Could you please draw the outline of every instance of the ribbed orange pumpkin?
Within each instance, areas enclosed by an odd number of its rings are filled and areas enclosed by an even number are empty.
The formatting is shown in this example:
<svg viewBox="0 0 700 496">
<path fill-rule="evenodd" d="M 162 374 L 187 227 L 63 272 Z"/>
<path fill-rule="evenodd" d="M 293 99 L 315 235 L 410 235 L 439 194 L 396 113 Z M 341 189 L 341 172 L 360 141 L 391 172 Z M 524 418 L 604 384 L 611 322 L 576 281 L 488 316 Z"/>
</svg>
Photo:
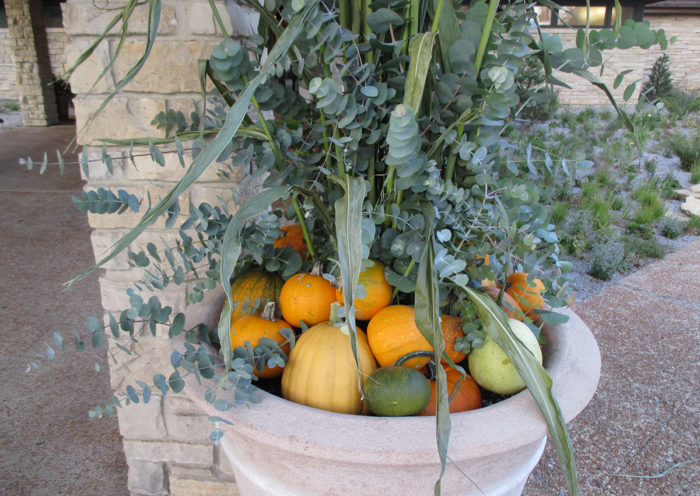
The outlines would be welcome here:
<svg viewBox="0 0 700 496">
<path fill-rule="evenodd" d="M 393 365 L 398 359 L 407 354 L 417 351 L 435 351 L 419 331 L 414 320 L 414 310 L 411 306 L 399 305 L 392 305 L 380 310 L 369 322 L 367 332 L 369 343 L 375 357 L 381 366 Z M 454 349 L 457 338 L 463 336 L 461 321 L 458 317 L 443 315 L 441 326 L 445 340 L 445 348 L 448 355 L 456 362 L 463 360 L 466 355 L 462 352 Z M 428 363 L 429 357 L 415 357 L 404 362 L 403 366 L 419 369 Z"/>
<path fill-rule="evenodd" d="M 445 369 L 449 394 L 452 399 L 449 404 L 449 412 L 452 413 L 467 411 L 480 408 L 482 404 L 481 391 L 478 385 L 471 376 L 466 375 L 459 388 L 455 393 L 454 388 L 462 376 L 460 372 L 450 367 Z M 435 415 L 437 407 L 437 385 L 436 381 L 430 381 L 431 393 L 431 398 L 429 402 L 419 415 L 426 416 L 431 416 Z"/>
<path fill-rule="evenodd" d="M 521 308 L 513 297 L 505 291 L 502 298 L 502 307 L 508 317 L 522 321 L 525 319 L 525 315 Z M 501 289 L 497 287 L 482 287 L 481 290 L 490 296 L 495 301 L 497 301 Z"/>
<path fill-rule="evenodd" d="M 281 386 L 283 397 L 294 402 L 321 409 L 340 413 L 355 414 L 363 413 L 364 405 L 358 386 L 357 369 L 347 329 L 326 322 L 312 327 L 302 334 L 290 354 L 288 362 L 284 369 Z M 357 344 L 362 382 L 376 369 L 376 364 L 369 347 L 365 333 L 357 327 Z"/>
<path fill-rule="evenodd" d="M 386 280 L 384 276 L 384 265 L 376 261 L 372 261 L 373 265 L 366 268 L 360 273 L 358 284 L 364 288 L 366 295 L 362 298 L 355 298 L 354 303 L 355 313 L 356 319 L 363 320 L 369 320 L 379 311 L 389 305 L 392 295 L 392 287 Z M 344 305 L 343 289 L 336 289 L 336 293 L 337 301 L 342 305 Z"/>
<path fill-rule="evenodd" d="M 246 315 L 255 314 L 259 314 L 267 302 L 273 302 L 278 303 L 283 281 L 278 275 L 265 271 L 259 268 L 254 268 L 242 274 L 235 279 L 231 286 L 233 305 L 231 316 L 231 324 Z"/>
<path fill-rule="evenodd" d="M 320 275 L 320 268 L 318 264 L 311 273 L 301 273 L 293 276 L 284 283 L 280 295 L 280 310 L 284 319 L 295 327 L 301 327 L 300 321 L 309 326 L 328 321 L 330 317 L 330 305 L 336 301 L 335 290 L 328 281 Z"/>
<path fill-rule="evenodd" d="M 285 353 L 289 353 L 290 346 L 286 339 L 279 331 L 286 328 L 289 329 L 293 328 L 286 321 L 274 318 L 275 306 L 275 302 L 268 303 L 260 316 L 254 315 L 247 315 L 235 321 L 231 326 L 230 332 L 232 349 L 244 345 L 247 340 L 254 349 L 258 345 L 261 338 L 264 337 L 275 340 L 280 346 Z M 269 378 L 282 376 L 283 367 L 278 367 L 270 368 L 265 366 L 262 372 L 253 371 L 259 378 Z"/>
<path fill-rule="evenodd" d="M 537 316 L 533 310 L 542 308 L 544 305 L 544 299 L 541 297 L 545 287 L 541 280 L 533 278 L 529 284 L 527 280 L 528 274 L 523 272 L 517 272 L 508 276 L 508 281 L 509 285 L 505 291 L 516 300 L 527 316 L 534 319 Z"/>
<path fill-rule="evenodd" d="M 302 227 L 297 224 L 292 225 L 284 226 L 280 227 L 280 229 L 283 233 L 281 237 L 277 239 L 273 242 L 273 247 L 278 248 L 282 248 L 288 246 L 292 248 L 304 259 L 308 256 L 308 249 L 304 241 Z"/>
</svg>

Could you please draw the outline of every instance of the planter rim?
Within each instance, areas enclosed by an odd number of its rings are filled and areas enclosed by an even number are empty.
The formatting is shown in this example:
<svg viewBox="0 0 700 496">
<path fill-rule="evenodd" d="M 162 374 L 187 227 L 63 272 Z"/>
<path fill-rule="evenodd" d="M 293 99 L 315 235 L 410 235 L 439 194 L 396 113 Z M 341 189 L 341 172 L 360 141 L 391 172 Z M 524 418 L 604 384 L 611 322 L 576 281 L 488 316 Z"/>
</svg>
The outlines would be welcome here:
<svg viewBox="0 0 700 496">
<path fill-rule="evenodd" d="M 187 385 L 185 391 L 197 405 L 211 415 L 220 417 L 233 424 L 232 430 L 244 430 L 264 444 L 280 445 L 289 450 L 306 453 L 310 450 L 324 452 L 328 458 L 349 459 L 361 451 L 367 463 L 372 463 L 373 452 L 386 464 L 385 453 L 389 446 L 394 450 L 396 464 L 402 463 L 418 454 L 438 458 L 435 440 L 435 417 L 381 417 L 343 414 L 321 410 L 294 403 L 259 389 L 260 403 L 238 406 L 222 413 L 204 400 L 207 385 L 190 376 L 185 378 Z M 538 442 L 547 435 L 547 426 L 530 392 L 526 389 L 501 402 L 480 409 L 450 415 L 452 427 L 450 438 L 449 455 L 457 458 L 466 452 L 477 451 L 482 456 Z M 542 331 L 548 343 L 544 348 L 544 364 L 553 381 L 553 392 L 567 423 L 582 411 L 594 395 L 600 375 L 600 353 L 593 334 L 578 316 L 567 307 L 555 310 L 570 317 L 567 323 L 554 327 L 545 325 Z M 180 348 L 175 340 L 173 346 Z"/>
</svg>

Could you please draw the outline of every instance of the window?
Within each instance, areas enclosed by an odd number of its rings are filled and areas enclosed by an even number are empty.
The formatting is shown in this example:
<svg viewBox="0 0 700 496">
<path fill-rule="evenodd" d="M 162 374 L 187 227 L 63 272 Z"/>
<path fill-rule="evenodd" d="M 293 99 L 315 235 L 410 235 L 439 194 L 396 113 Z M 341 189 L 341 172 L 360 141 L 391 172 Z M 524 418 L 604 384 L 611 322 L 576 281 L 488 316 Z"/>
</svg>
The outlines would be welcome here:
<svg viewBox="0 0 700 496">
<path fill-rule="evenodd" d="M 559 9 L 552 9 L 540 6 L 534 7 L 541 27 L 572 26 L 578 27 L 586 25 L 588 10 L 586 6 L 566 5 Z M 590 15 L 589 22 L 591 27 L 601 28 L 602 27 L 611 27 L 615 25 L 617 14 L 613 4 L 608 5 L 596 5 L 590 7 Z M 637 15 L 637 8 L 630 6 L 623 6 L 621 10 L 621 22 L 623 23 L 628 19 L 641 20 L 641 14 L 643 10 Z"/>
<path fill-rule="evenodd" d="M 7 28 L 8 26 L 7 18 L 6 13 L 4 2 L 4 0 L 0 0 L 0 28 Z"/>
<path fill-rule="evenodd" d="M 61 3 L 65 3 L 66 0 L 43 0 L 44 9 L 46 20 L 46 26 L 49 28 L 63 27 L 63 20 L 62 16 Z"/>
</svg>

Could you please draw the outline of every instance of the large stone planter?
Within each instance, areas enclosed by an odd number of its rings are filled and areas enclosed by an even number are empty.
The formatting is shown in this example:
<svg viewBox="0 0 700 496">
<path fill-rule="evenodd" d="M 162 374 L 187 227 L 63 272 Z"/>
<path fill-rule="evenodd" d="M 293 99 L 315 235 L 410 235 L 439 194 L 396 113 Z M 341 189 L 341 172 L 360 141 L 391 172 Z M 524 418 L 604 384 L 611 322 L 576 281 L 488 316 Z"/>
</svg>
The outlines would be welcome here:
<svg viewBox="0 0 700 496">
<path fill-rule="evenodd" d="M 185 390 L 195 403 L 212 415 L 217 415 L 231 422 L 232 426 L 221 423 L 226 432 L 221 444 L 231 463 L 242 496 L 281 496 L 380 495 L 425 496 L 431 494 L 440 470 L 435 438 L 435 420 L 431 417 L 391 418 L 337 414 L 303 406 L 264 392 L 260 403 L 236 408 L 222 414 L 204 400 L 205 387 L 193 379 L 187 382 Z M 546 441 L 547 427 L 529 391 L 524 391 L 504 401 L 479 410 L 451 415 L 452 429 L 449 446 L 449 457 L 460 469 L 448 464 L 442 487 L 442 495 L 520 495 L 528 476 L 540 459 Z M 568 310 L 561 310 L 571 318 L 566 325 L 543 329 L 549 344 L 544 349 L 544 363 L 553 380 L 554 392 L 567 422 L 583 410 L 594 394 L 600 374 L 600 353 L 592 333 L 576 314 Z"/>
</svg>

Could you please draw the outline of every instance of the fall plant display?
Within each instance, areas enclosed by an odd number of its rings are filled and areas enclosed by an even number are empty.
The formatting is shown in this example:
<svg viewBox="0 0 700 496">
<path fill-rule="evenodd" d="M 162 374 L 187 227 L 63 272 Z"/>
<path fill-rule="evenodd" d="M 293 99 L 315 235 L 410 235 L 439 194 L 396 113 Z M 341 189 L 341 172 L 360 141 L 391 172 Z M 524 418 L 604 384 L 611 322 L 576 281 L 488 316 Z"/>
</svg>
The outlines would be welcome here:
<svg viewBox="0 0 700 496">
<path fill-rule="evenodd" d="M 469 6 L 447 0 L 376 1 L 245 1 L 260 14 L 257 32 L 240 42 L 230 37 L 214 8 L 224 38 L 208 60 L 199 62 L 200 77 L 217 91 L 204 97 L 204 113 L 190 123 L 174 112 L 155 117 L 167 136 L 108 144 L 149 146 L 154 161 L 163 163 L 159 144 L 169 144 L 183 158 L 185 140 L 192 140 L 196 153 L 182 180 L 131 229 L 98 264 L 72 282 L 78 281 L 125 249 L 153 222 L 165 215 L 167 227 L 180 230 L 177 246 L 149 246 L 142 252 L 128 252 L 132 264 L 146 269 L 141 286 L 155 291 L 193 276 L 200 278 L 188 298 L 200 302 L 205 292 L 223 288 L 226 298 L 217 330 L 201 324 L 184 329 L 185 317 L 153 298 L 145 302 L 137 288 L 130 290 L 131 308 L 110 316 L 106 330 L 93 321 L 87 330 L 100 345 L 106 332 L 133 334 L 136 321 L 169 326 L 171 336 L 187 333 L 186 350 L 170 357 L 176 372 L 155 375 L 153 385 L 128 386 L 124 402 L 146 401 L 150 389 L 181 391 L 184 373 L 215 380 L 207 399 L 222 411 L 236 406 L 219 393 L 234 391 L 236 404 L 256 400 L 256 384 L 274 384 L 288 400 L 347 414 L 435 415 L 439 434 L 437 447 L 444 470 L 450 413 L 481 407 L 483 393 L 494 401 L 528 387 L 538 403 L 559 453 L 570 494 L 579 493 L 570 442 L 544 367 L 538 340 L 540 325 L 562 323 L 562 316 L 551 309 L 566 305 L 568 264 L 561 259 L 550 211 L 538 204 L 538 176 L 575 158 L 523 156 L 502 134 L 522 106 L 515 77 L 532 57 L 540 60 L 550 85 L 557 84 L 556 71 L 576 73 L 610 95 L 593 71 L 604 63 L 603 50 L 667 43 L 664 34 L 632 21 L 608 30 L 579 29 L 576 48 L 563 49 L 559 39 L 540 30 L 530 2 L 473 1 Z M 263 185 L 247 200 L 238 201 L 232 214 L 227 205 L 193 205 L 181 225 L 178 197 L 209 167 L 242 169 Z M 97 213 L 117 213 L 145 206 L 129 192 L 98 190 L 74 199 L 78 209 Z M 150 0 L 146 55 L 156 40 L 161 2 Z M 127 21 L 138 2 L 130 1 L 109 28 Z M 119 399 L 96 407 L 94 415 L 113 414 Z M 144 63 L 140 61 L 117 85 L 115 93 L 125 87 Z M 610 97 L 625 125 L 632 125 Z"/>
</svg>

